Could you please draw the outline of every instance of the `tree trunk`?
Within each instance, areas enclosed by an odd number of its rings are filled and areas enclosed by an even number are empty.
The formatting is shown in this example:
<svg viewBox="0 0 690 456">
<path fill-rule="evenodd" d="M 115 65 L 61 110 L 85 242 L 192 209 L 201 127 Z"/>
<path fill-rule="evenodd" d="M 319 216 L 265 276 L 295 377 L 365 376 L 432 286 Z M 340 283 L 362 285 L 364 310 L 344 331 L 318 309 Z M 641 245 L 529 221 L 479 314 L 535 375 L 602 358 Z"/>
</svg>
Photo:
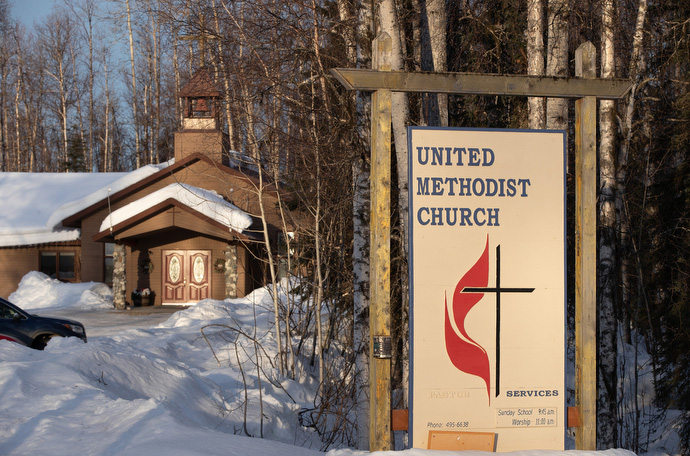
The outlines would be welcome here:
<svg viewBox="0 0 690 456">
<path fill-rule="evenodd" d="M 19 63 L 19 68 L 15 84 L 16 84 L 15 91 L 15 117 L 14 121 L 15 125 L 15 141 L 17 168 L 17 172 L 26 171 L 22 165 L 22 152 L 20 130 L 20 109 L 22 88 L 21 85 L 22 81 L 21 74 L 21 60 Z"/>
<path fill-rule="evenodd" d="M 358 91 L 352 95 L 355 99 L 357 136 L 351 147 L 355 152 L 352 165 L 353 187 L 353 249 L 352 256 L 353 278 L 353 345 L 355 369 L 354 380 L 354 393 L 357 439 L 357 448 L 361 450 L 369 450 L 369 279 L 370 215 L 369 180 L 369 163 L 366 155 L 370 148 L 370 127 L 371 95 L 362 91 Z M 358 3 L 355 36 L 347 36 L 351 39 L 346 46 L 353 51 L 348 56 L 348 64 L 358 68 L 371 68 L 371 47 L 373 27 L 373 13 L 370 2 Z M 339 0 L 342 21 L 347 20 L 345 1 Z M 356 152 L 361 151 L 361 155 Z"/>
<path fill-rule="evenodd" d="M 544 76 L 544 61 L 543 24 L 544 19 L 543 4 L 543 0 L 528 0 L 528 8 L 527 39 L 527 74 L 533 76 Z M 544 129 L 546 125 L 546 99 L 542 97 L 530 97 L 528 100 L 528 128 L 533 129 Z"/>
<path fill-rule="evenodd" d="M 325 104 L 326 112 L 330 111 L 328 107 L 328 94 L 326 89 L 324 76 L 325 72 L 320 53 L 320 35 L 318 27 L 318 21 L 314 20 L 312 28 L 312 45 L 319 72 L 312 75 L 311 91 L 312 95 L 311 104 L 311 133 L 314 153 L 316 180 L 316 204 L 314 225 L 315 241 L 316 300 L 315 305 L 317 310 L 316 314 L 317 336 L 319 359 L 319 395 L 323 396 L 324 392 L 325 370 L 324 347 L 324 332 L 322 326 L 321 308 L 324 294 L 324 277 L 322 269 L 322 236 L 321 231 L 322 207 L 322 182 L 321 159 L 321 146 L 316 115 L 317 103 Z M 312 0 L 311 4 L 314 17 L 317 11 L 316 2 Z M 316 80 L 319 84 L 317 88 Z"/>
<path fill-rule="evenodd" d="M 219 39 L 220 40 L 216 40 L 219 61 L 224 87 L 224 104 L 227 129 L 230 150 L 237 150 L 237 148 L 234 128 L 235 128 L 231 107 L 231 91 L 228 67 L 224 52 L 223 41 Z M 212 5 L 214 13 L 214 20 L 216 32 L 221 37 L 221 23 L 216 6 L 216 0 L 212 0 Z"/>
<path fill-rule="evenodd" d="M 548 35 L 546 73 L 547 76 L 567 77 L 568 73 L 568 21 L 569 7 L 566 0 L 548 0 Z M 548 98 L 546 102 L 546 128 L 550 129 L 567 130 L 568 124 L 568 109 L 567 100 L 562 98 Z"/>
<path fill-rule="evenodd" d="M 94 89 L 95 80 L 94 71 L 94 61 L 93 38 L 93 11 L 94 5 L 93 1 L 89 0 L 86 4 L 88 9 L 87 14 L 88 27 L 89 65 L 89 130 L 88 153 L 88 167 L 89 171 L 94 171 L 95 157 L 94 136 L 95 112 Z"/>
<path fill-rule="evenodd" d="M 87 155 L 88 149 L 84 145 L 86 144 L 84 134 L 83 114 L 81 104 L 81 95 L 79 77 L 77 66 L 77 61 L 74 46 L 74 42 L 70 42 L 69 45 L 72 64 L 73 91 L 74 91 L 76 107 L 77 111 L 78 131 L 82 146 L 82 152 L 84 163 L 88 168 L 89 158 Z"/>
<path fill-rule="evenodd" d="M 620 234 L 619 247 L 619 252 L 626 252 L 631 244 L 629 222 L 625 208 L 627 172 L 629 155 L 633 132 L 633 118 L 635 114 L 637 90 L 646 68 L 643 45 L 644 31 L 643 29 L 647 13 L 647 0 L 639 0 L 637 15 L 630 60 L 628 78 L 634 83 L 630 92 L 624 100 L 620 115 L 621 140 L 618 149 L 616 168 L 616 197 L 615 201 L 617 217 L 617 226 Z M 640 312 L 637 305 L 633 306 L 628 304 L 629 298 L 626 291 L 631 286 L 628 281 L 629 272 L 637 269 L 630 264 L 630 260 L 627 255 L 621 255 L 620 270 L 622 302 L 630 314 L 635 315 Z M 653 340 L 647 345 L 651 347 L 653 377 L 656 385 L 656 368 L 657 364 L 655 348 L 656 344 Z M 639 406 L 637 391 L 632 391 L 635 408 Z M 635 417 L 636 429 L 640 418 Z M 648 335 L 653 336 L 655 331 L 651 330 Z M 635 384 L 637 380 L 637 370 L 635 376 Z"/>
<path fill-rule="evenodd" d="M 597 357 L 598 369 L 597 446 L 602 449 L 615 447 L 617 440 L 617 328 L 616 307 L 618 283 L 617 276 L 618 254 L 617 250 L 615 196 L 616 183 L 615 178 L 615 137 L 616 133 L 615 118 L 615 102 L 611 100 L 601 100 L 599 109 L 600 127 L 599 163 L 599 181 L 600 185 L 599 208 L 598 282 L 599 314 L 599 352 Z M 601 61 L 601 78 L 615 78 L 614 21 L 614 9 L 613 0 L 602 0 Z"/>
<path fill-rule="evenodd" d="M 148 163 L 160 163 L 160 149 L 159 144 L 161 125 L 161 101 L 160 66 L 160 24 L 156 10 L 156 8 L 152 8 L 150 0 L 148 2 L 151 41 L 150 60 L 150 72 L 149 77 L 151 81 L 150 96 L 151 100 L 149 104 L 151 112 L 149 121 L 151 134 L 150 134 Z"/>
<path fill-rule="evenodd" d="M 105 102 L 104 110 L 103 141 L 103 145 L 101 170 L 104 172 L 108 172 L 112 171 L 111 150 L 109 146 L 110 134 L 110 121 L 109 117 L 110 113 L 110 94 L 108 82 L 107 52 L 104 48 L 103 54 L 104 80 Z"/>
<path fill-rule="evenodd" d="M 130 61 L 131 69 L 132 91 L 132 111 L 133 115 L 132 119 L 134 128 L 135 140 L 135 151 L 136 169 L 142 166 L 140 152 L 139 121 L 137 111 L 137 97 L 136 78 L 134 52 L 133 30 L 132 26 L 131 15 L 130 0 L 126 0 L 126 6 L 127 24 L 129 40 Z"/>
<path fill-rule="evenodd" d="M 443 72 L 447 71 L 446 34 L 446 15 L 445 2 L 441 0 L 422 0 L 420 3 L 422 24 L 421 29 L 421 71 Z M 421 124 L 444 127 L 448 126 L 448 94 L 430 94 L 426 93 L 420 95 L 422 100 L 421 118 Z"/>
<path fill-rule="evenodd" d="M 256 116 L 254 110 L 253 100 L 250 98 L 245 75 L 239 73 L 240 88 L 246 116 L 246 126 L 248 145 L 252 158 L 257 169 L 258 177 L 258 182 L 256 190 L 259 203 L 260 215 L 270 274 L 273 284 L 274 321 L 275 327 L 276 348 L 278 353 L 281 376 L 285 374 L 285 357 L 282 345 L 282 335 L 280 325 L 280 311 L 277 292 L 276 276 L 273 256 L 268 229 L 263 200 L 264 184 L 263 170 L 258 139 L 256 133 Z M 239 21 L 235 21 L 239 31 L 242 31 L 242 24 L 244 20 L 245 6 L 242 6 Z M 241 45 L 239 55 L 240 62 L 244 56 L 244 45 Z M 242 40 L 246 40 L 246 36 L 242 35 Z M 225 7 L 229 14 L 228 6 Z"/>
</svg>

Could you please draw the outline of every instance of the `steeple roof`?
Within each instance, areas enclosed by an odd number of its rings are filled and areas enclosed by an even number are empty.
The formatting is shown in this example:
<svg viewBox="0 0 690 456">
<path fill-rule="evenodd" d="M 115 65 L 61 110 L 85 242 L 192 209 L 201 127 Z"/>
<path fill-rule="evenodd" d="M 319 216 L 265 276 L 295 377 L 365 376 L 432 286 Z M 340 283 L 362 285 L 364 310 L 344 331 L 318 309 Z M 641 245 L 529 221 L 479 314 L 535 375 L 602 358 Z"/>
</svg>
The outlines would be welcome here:
<svg viewBox="0 0 690 456">
<path fill-rule="evenodd" d="M 211 77 L 207 68 L 203 67 L 196 71 L 188 83 L 183 87 L 181 89 L 179 93 L 179 97 L 221 97 L 222 95 L 215 85 Z"/>
</svg>

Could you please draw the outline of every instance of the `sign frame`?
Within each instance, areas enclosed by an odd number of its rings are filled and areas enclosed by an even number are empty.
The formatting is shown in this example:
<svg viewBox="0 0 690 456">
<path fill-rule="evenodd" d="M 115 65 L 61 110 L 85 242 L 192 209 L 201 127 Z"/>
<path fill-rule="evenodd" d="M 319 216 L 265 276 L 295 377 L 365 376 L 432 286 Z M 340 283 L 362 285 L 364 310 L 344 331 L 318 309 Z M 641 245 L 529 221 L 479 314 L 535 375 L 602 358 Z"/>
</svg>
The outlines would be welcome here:
<svg viewBox="0 0 690 456">
<path fill-rule="evenodd" d="M 566 165 L 567 164 L 566 132 L 557 130 L 489 129 L 489 128 L 408 127 L 409 224 L 408 222 L 409 280 L 410 280 L 410 371 L 411 371 L 409 393 L 410 414 L 409 414 L 410 446 L 414 448 L 428 448 L 428 439 L 422 436 L 430 434 L 431 431 L 448 432 L 456 431 L 460 433 L 468 430 L 470 433 L 495 432 L 497 451 L 515 451 L 533 448 L 535 433 L 529 432 L 527 434 L 533 436 L 523 439 L 526 443 L 520 443 L 520 438 L 515 437 L 512 427 L 520 429 L 520 433 L 525 434 L 526 428 L 541 429 L 541 436 L 545 427 L 550 427 L 549 442 L 551 442 L 546 449 L 561 450 L 565 448 L 565 435 L 566 435 L 566 337 L 567 316 Z M 563 306 L 552 317 L 559 326 L 549 337 L 556 337 L 561 340 L 560 348 L 552 352 L 550 349 L 548 356 L 558 356 L 560 359 L 555 365 L 561 366 L 560 373 L 549 372 L 549 376 L 561 376 L 557 382 L 558 399 L 542 397 L 540 402 L 529 402 L 521 398 L 516 402 L 515 413 L 533 413 L 536 420 L 511 420 L 505 396 L 499 400 L 500 386 L 498 380 L 501 361 L 499 358 L 501 344 L 498 331 L 503 323 L 500 319 L 500 295 L 507 296 L 504 299 L 510 300 L 513 293 L 531 293 L 530 287 L 517 286 L 506 272 L 501 283 L 501 257 L 500 245 L 494 245 L 488 232 L 486 233 L 486 246 L 481 257 L 487 256 L 488 284 L 496 283 L 493 287 L 485 285 L 482 289 L 465 288 L 470 294 L 481 294 L 477 302 L 482 302 L 483 307 L 486 307 L 486 300 L 496 299 L 495 319 L 491 326 L 495 326 L 496 341 L 492 349 L 496 355 L 487 355 L 487 361 L 491 366 L 491 375 L 495 380 L 486 381 L 484 396 L 496 395 L 493 406 L 489 405 L 490 411 L 482 410 L 478 415 L 481 425 L 472 424 L 478 422 L 474 417 L 470 420 L 448 418 L 450 412 L 444 409 L 440 419 L 429 418 L 428 412 L 423 411 L 422 399 L 415 397 L 423 393 L 431 394 L 426 384 L 422 387 L 418 384 L 426 382 L 428 379 L 420 380 L 416 370 L 421 364 L 427 367 L 431 364 L 436 366 L 444 365 L 444 374 L 451 371 L 457 373 L 458 378 L 481 378 L 477 374 L 469 374 L 458 369 L 455 371 L 447 366 L 455 361 L 450 360 L 449 333 L 446 331 L 446 354 L 439 355 L 439 346 L 443 338 L 433 334 L 433 328 L 437 328 L 437 332 L 444 332 L 442 323 L 440 327 L 437 321 L 430 331 L 418 316 L 420 306 L 419 289 L 445 288 L 445 314 L 446 328 L 452 325 L 457 334 L 457 322 L 453 323 L 453 312 L 448 310 L 454 307 L 453 300 L 458 293 L 453 293 L 455 282 L 435 285 L 419 285 L 415 281 L 422 274 L 417 271 L 420 266 L 418 262 L 425 255 L 418 253 L 427 247 L 427 241 L 420 241 L 420 247 L 415 245 L 415 236 L 425 229 L 421 225 L 433 223 L 432 219 L 439 223 L 440 228 L 433 228 L 444 232 L 438 236 L 447 241 L 449 226 L 443 226 L 439 213 L 443 212 L 440 210 L 434 213 L 423 202 L 434 201 L 447 210 L 465 215 L 455 219 L 458 226 L 454 228 L 457 231 L 453 236 L 460 237 L 470 233 L 476 241 L 479 232 L 496 230 L 500 242 L 510 240 L 510 227 L 501 227 L 499 220 L 503 220 L 506 210 L 511 210 L 511 203 L 504 204 L 491 216 L 490 209 L 479 208 L 472 214 L 471 209 L 463 207 L 466 201 L 470 201 L 467 205 L 489 203 L 490 196 L 497 196 L 499 191 L 504 193 L 504 200 L 511 199 L 520 204 L 532 198 L 537 205 L 543 199 L 553 205 L 553 200 L 558 199 L 559 216 L 551 215 L 550 223 L 554 217 L 561 220 L 556 224 L 559 232 L 553 235 L 558 239 L 550 244 L 549 251 L 560 250 L 555 256 L 562 262 L 562 270 L 549 275 L 552 284 L 557 276 L 558 285 L 553 285 Z M 508 153 L 523 154 L 520 156 L 511 156 L 512 166 L 521 161 L 529 162 L 543 153 L 554 154 L 557 147 L 559 157 L 553 159 L 554 163 L 549 166 L 558 165 L 559 169 L 554 171 L 557 176 L 553 178 L 550 177 L 548 189 L 536 189 L 524 181 L 521 188 L 513 181 L 510 192 L 518 198 L 509 198 L 507 180 L 488 178 L 495 169 L 490 169 L 496 163 L 507 157 L 504 143 L 513 141 L 523 147 L 528 138 L 549 138 L 547 142 L 553 143 L 546 153 L 540 151 L 523 152 L 522 149 Z M 439 172 L 438 176 L 446 173 L 453 176 L 451 180 L 485 176 L 477 179 L 484 181 L 475 188 L 475 194 L 471 195 L 470 180 L 465 181 L 467 195 L 461 195 L 456 182 L 455 188 L 444 186 L 442 177 L 424 176 L 418 184 L 417 178 L 420 177 L 415 166 L 415 159 L 419 158 L 421 164 L 421 152 L 418 158 L 413 147 L 418 146 L 416 136 L 438 135 L 444 139 L 429 143 L 428 138 L 424 144 L 430 149 L 434 146 L 447 149 L 441 154 L 437 149 L 437 170 L 443 169 L 444 165 L 449 168 Z M 451 399 L 443 394 L 462 394 L 476 398 L 479 394 L 476 386 L 465 390 L 457 389 L 453 392 L 439 388 L 439 398 Z M 427 359 L 419 357 L 429 348 L 423 347 L 432 344 L 436 350 L 432 352 L 438 357 L 427 363 Z M 458 150 L 448 150 L 452 141 L 449 142 L 449 137 L 454 139 L 457 136 L 461 138 L 468 137 L 471 140 L 458 143 Z M 447 266 L 448 262 L 441 262 L 438 255 L 426 255 L 425 261 L 436 261 L 436 266 Z M 506 394 L 527 394 L 526 389 L 508 390 Z M 532 389 L 536 394 L 552 394 L 550 389 Z M 433 150 L 427 150 L 426 164 L 431 164 Z M 498 186 L 491 190 L 497 192 L 490 195 L 487 185 L 502 185 L 501 191 Z M 557 186 L 557 195 L 546 195 L 539 192 L 553 192 L 553 186 Z M 427 275 L 424 280 L 425 284 L 434 281 L 434 275 Z M 458 220 L 471 225 L 474 217 L 475 226 L 465 226 L 461 229 Z M 543 295 L 544 283 L 538 282 L 540 297 Z M 493 216 L 496 226 L 489 228 L 487 225 Z M 493 424 L 487 422 L 487 416 L 494 414 Z M 477 258 L 480 255 L 475 253 L 467 253 L 467 257 Z M 447 404 L 460 402 L 450 400 L 439 401 Z M 529 171 L 528 176 L 535 176 L 539 171 Z M 504 144 L 504 149 L 500 150 L 494 144 Z M 438 372 L 432 375 L 434 382 L 440 375 Z M 475 316 L 474 321 L 489 321 Z M 463 412 L 463 416 L 475 416 L 471 413 Z M 429 246 L 438 241 L 429 239 Z M 444 299 L 442 296 L 435 296 L 436 301 Z M 430 319 L 439 319 L 439 312 Z M 498 172 L 507 172 L 499 166 Z M 459 234 L 457 230 L 465 230 L 464 234 Z M 470 319 L 472 308 L 466 315 Z M 484 139 L 471 141 L 473 137 Z M 503 256 L 511 255 L 504 250 Z M 504 260 L 509 267 L 510 259 Z M 504 139 L 491 140 L 503 136 Z M 552 418 L 557 417 L 555 425 Z M 435 339 L 432 343 L 426 339 Z M 499 411 L 506 413 L 499 416 Z M 553 264 L 545 263 L 552 268 Z M 486 296 L 493 294 L 494 298 Z M 481 332 L 486 333 L 486 327 Z M 521 198 L 520 191 L 525 198 Z M 478 344 L 483 351 L 482 344 Z M 423 423 L 427 423 L 422 430 Z M 416 337 L 422 334 L 419 340 Z"/>
</svg>

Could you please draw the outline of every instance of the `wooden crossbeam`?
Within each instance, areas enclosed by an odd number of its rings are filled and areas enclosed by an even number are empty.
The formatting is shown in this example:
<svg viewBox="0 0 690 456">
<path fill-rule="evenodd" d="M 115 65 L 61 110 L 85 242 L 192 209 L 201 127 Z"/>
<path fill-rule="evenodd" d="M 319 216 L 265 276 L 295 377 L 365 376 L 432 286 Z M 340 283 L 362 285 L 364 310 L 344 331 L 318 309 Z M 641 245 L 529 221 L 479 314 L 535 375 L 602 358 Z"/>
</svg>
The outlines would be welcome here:
<svg viewBox="0 0 690 456">
<path fill-rule="evenodd" d="M 394 91 L 459 94 L 494 95 L 564 98 L 581 98 L 587 96 L 593 96 L 600 99 L 619 99 L 625 96 L 632 86 L 629 80 L 613 79 L 558 78 L 553 77 L 460 73 L 432 73 L 389 71 L 381 71 L 366 69 L 334 68 L 330 71 L 338 81 L 349 90 L 373 91 L 383 89 Z"/>
</svg>

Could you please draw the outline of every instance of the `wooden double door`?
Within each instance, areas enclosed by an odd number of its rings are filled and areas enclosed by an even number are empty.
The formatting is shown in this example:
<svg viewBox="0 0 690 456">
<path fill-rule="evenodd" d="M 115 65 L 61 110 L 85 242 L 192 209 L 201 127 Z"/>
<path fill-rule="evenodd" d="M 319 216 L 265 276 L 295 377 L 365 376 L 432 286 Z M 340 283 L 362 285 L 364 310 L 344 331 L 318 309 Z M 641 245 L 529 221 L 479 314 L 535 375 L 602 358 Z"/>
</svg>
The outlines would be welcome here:
<svg viewBox="0 0 690 456">
<path fill-rule="evenodd" d="M 163 304 L 171 304 L 196 303 L 201 300 L 211 297 L 211 250 L 165 250 L 162 252 L 163 258 Z"/>
</svg>

